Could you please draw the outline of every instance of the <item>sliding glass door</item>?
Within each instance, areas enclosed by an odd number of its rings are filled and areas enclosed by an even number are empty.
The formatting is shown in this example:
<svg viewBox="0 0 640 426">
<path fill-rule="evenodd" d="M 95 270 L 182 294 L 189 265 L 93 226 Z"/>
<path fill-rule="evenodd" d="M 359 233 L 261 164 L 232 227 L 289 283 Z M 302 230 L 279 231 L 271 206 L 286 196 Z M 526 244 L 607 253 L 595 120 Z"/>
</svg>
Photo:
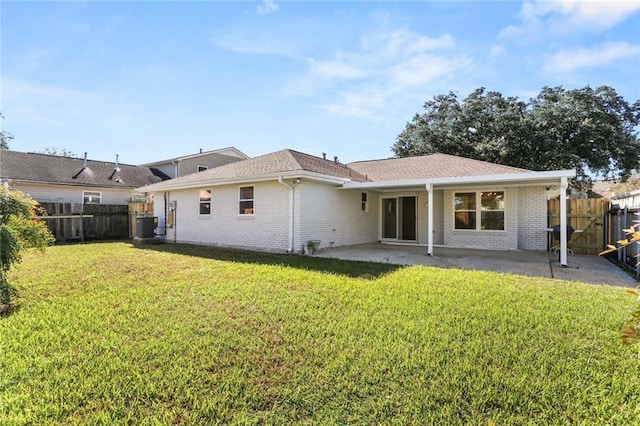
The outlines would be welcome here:
<svg viewBox="0 0 640 426">
<path fill-rule="evenodd" d="M 381 226 L 382 230 L 381 234 L 383 239 L 397 240 L 402 241 L 416 241 L 417 237 L 417 216 L 416 211 L 417 203 L 416 196 L 399 196 L 397 197 L 387 197 L 383 198 L 382 207 L 382 221 Z"/>
</svg>

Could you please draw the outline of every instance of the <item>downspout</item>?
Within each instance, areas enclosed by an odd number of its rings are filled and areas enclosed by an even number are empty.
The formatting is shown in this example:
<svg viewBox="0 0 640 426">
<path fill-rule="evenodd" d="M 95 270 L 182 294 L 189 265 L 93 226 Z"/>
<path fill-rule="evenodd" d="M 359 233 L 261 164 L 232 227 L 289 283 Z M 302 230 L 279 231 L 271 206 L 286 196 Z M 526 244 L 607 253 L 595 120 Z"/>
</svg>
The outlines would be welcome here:
<svg viewBox="0 0 640 426">
<path fill-rule="evenodd" d="M 433 227 L 433 184 L 426 184 L 426 190 L 428 194 L 428 207 L 427 205 L 428 211 L 428 248 L 427 253 L 429 256 L 433 256 L 433 232 L 434 234 Z"/>
<path fill-rule="evenodd" d="M 290 185 L 285 183 L 281 175 L 278 178 L 278 183 L 288 188 L 289 188 L 289 246 L 288 253 L 293 253 L 294 247 L 294 185 Z"/>
</svg>

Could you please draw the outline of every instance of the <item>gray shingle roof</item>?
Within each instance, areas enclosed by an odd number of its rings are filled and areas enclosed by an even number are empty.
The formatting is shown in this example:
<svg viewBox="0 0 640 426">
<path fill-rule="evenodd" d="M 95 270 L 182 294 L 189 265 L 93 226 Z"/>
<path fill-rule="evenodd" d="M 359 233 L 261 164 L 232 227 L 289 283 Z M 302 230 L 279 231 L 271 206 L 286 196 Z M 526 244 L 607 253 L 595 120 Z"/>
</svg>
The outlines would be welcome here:
<svg viewBox="0 0 640 426">
<path fill-rule="evenodd" d="M 115 171 L 115 163 L 109 162 L 87 160 L 87 168 L 83 169 L 84 158 L 73 158 L 34 153 L 28 153 L 6 150 L 0 150 L 0 178 L 23 182 L 48 183 L 101 187 L 136 188 L 149 184 L 159 182 L 169 178 L 165 174 L 149 167 L 119 164 L 119 171 Z"/>
<path fill-rule="evenodd" d="M 149 190 L 160 190 L 178 185 L 183 186 L 196 186 L 200 183 L 207 184 L 217 181 L 223 182 L 288 172 L 303 171 L 319 173 L 324 175 L 348 179 L 357 182 L 369 182 L 426 179 L 523 173 L 532 171 L 444 154 L 434 154 L 423 156 L 354 162 L 346 165 L 289 149 L 271 153 L 181 177 L 170 181 L 153 185 Z"/>
<path fill-rule="evenodd" d="M 313 172 L 335 177 L 349 179 L 360 182 L 367 180 L 364 176 L 343 164 L 313 156 L 293 150 L 283 150 L 213 168 L 202 172 L 196 173 L 173 179 L 169 182 L 154 185 L 151 189 L 161 189 L 167 186 L 190 184 L 196 185 L 200 182 L 225 181 L 229 180 L 256 177 L 263 175 L 271 175 L 280 173 L 302 171 Z"/>
<path fill-rule="evenodd" d="M 440 178 L 507 174 L 531 172 L 528 170 L 444 154 L 433 154 L 423 156 L 396 158 L 348 163 L 348 167 L 365 176 L 371 181 L 385 181 Z"/>
</svg>

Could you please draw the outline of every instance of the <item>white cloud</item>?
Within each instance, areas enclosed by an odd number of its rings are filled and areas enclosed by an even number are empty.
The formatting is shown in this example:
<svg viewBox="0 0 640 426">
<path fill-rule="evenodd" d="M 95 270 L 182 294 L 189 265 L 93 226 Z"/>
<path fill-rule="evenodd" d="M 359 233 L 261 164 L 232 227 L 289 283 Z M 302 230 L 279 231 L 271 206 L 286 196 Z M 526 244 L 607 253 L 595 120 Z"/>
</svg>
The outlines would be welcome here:
<svg viewBox="0 0 640 426">
<path fill-rule="evenodd" d="M 318 108 L 333 114 L 342 116 L 365 119 L 372 119 L 376 120 L 381 118 L 375 113 L 383 108 L 386 104 L 385 94 L 379 90 L 373 89 L 357 92 L 347 92 L 341 93 L 337 102 L 314 105 Z"/>
<path fill-rule="evenodd" d="M 366 73 L 362 70 L 355 65 L 346 63 L 339 60 L 319 61 L 313 59 L 309 59 L 310 70 L 309 71 L 310 75 L 318 78 L 327 79 L 353 79 L 361 77 Z"/>
<path fill-rule="evenodd" d="M 436 82 L 440 79 L 454 73 L 457 69 L 461 69 L 468 66 L 472 63 L 468 58 L 460 57 L 447 57 L 432 55 L 421 54 L 407 59 L 402 63 L 391 68 L 389 74 L 390 80 L 395 91 L 404 90 L 411 90 L 420 88 Z"/>
<path fill-rule="evenodd" d="M 502 45 L 495 45 L 491 48 L 490 52 L 490 56 L 493 57 L 497 57 L 505 54 L 506 52 L 506 50 L 504 46 Z"/>
<path fill-rule="evenodd" d="M 215 35 L 211 37 L 213 44 L 219 47 L 233 52 L 245 54 L 275 55 L 282 56 L 296 56 L 296 47 L 288 41 L 268 36 L 251 36 L 246 33 L 234 31 L 230 31 L 223 34 Z"/>
<path fill-rule="evenodd" d="M 451 49 L 455 47 L 455 42 L 452 36 L 448 34 L 435 38 L 423 36 L 403 28 L 394 31 L 388 32 L 377 33 L 363 39 L 361 46 L 363 51 L 375 50 L 385 55 L 394 55 L 411 54 L 431 51 L 441 49 Z"/>
<path fill-rule="evenodd" d="M 547 63 L 545 67 L 546 71 L 558 71 L 563 72 L 570 71 L 581 68 L 593 67 L 605 65 L 620 59 L 624 59 L 640 55 L 640 45 L 634 45 L 624 42 L 617 43 L 608 43 L 589 49 L 565 50 L 555 53 Z"/>
<path fill-rule="evenodd" d="M 27 81 L 4 78 L 2 82 L 2 87 L 3 97 L 21 99 L 32 97 L 67 101 L 71 100 L 80 101 L 97 101 L 104 100 L 108 98 L 105 94 L 91 91 L 86 91 L 55 86 L 49 86 Z"/>
<path fill-rule="evenodd" d="M 272 0 L 264 0 L 262 4 L 257 7 L 257 12 L 262 15 L 274 12 L 278 10 L 279 9 L 279 5 Z"/>
<path fill-rule="evenodd" d="M 404 102 L 415 96 L 421 97 L 426 88 L 449 78 L 457 72 L 468 67 L 472 62 L 470 58 L 450 52 L 455 48 L 455 40 L 451 35 L 447 34 L 435 38 L 425 36 L 402 28 L 393 31 L 370 34 L 362 39 L 359 47 L 350 51 L 336 51 L 323 58 L 307 59 L 309 66 L 305 74 L 293 79 L 286 88 L 286 95 L 316 97 L 322 101 L 314 103 L 314 106 L 334 114 L 358 118 L 377 119 L 383 116 L 391 104 Z"/>
<path fill-rule="evenodd" d="M 523 21 L 521 25 L 512 25 L 505 28 L 499 35 L 503 37 L 537 36 L 548 33 L 561 34 L 568 34 L 574 32 L 594 32 L 604 30 L 612 27 L 640 10 L 640 1 L 635 1 L 573 0 L 530 0 L 523 3 L 521 14 Z"/>
<path fill-rule="evenodd" d="M 556 14 L 566 17 L 571 24 L 583 26 L 596 26 L 600 28 L 607 28 L 614 25 L 640 9 L 640 2 L 636 1 L 619 1 L 585 0 L 580 1 L 572 0 L 559 0 L 555 1 L 541 0 L 534 0 L 523 3 L 522 13 L 525 20 L 530 21 Z"/>
</svg>

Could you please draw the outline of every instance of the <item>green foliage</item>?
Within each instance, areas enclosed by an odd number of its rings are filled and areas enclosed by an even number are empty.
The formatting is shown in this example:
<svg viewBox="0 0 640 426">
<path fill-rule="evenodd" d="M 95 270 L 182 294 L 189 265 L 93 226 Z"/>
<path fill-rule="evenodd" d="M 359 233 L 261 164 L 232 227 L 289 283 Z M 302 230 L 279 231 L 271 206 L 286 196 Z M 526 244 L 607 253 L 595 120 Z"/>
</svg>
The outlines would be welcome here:
<svg viewBox="0 0 640 426">
<path fill-rule="evenodd" d="M 16 295 L 16 291 L 9 282 L 7 275 L 12 265 L 21 261 L 23 252 L 30 247 L 42 250 L 53 242 L 53 238 L 46 225 L 37 219 L 37 202 L 30 197 L 18 191 L 12 191 L 0 186 L 0 311 L 8 308 L 12 297 Z"/>
<path fill-rule="evenodd" d="M 577 185 L 590 189 L 590 174 L 626 180 L 639 164 L 640 141 L 637 129 L 640 124 L 640 100 L 631 105 L 607 85 L 594 89 L 587 87 L 581 89 L 567 90 L 561 87 L 543 88 L 537 97 L 524 102 L 514 97 L 504 97 L 501 93 L 478 88 L 460 103 L 456 94 L 438 95 L 424 104 L 424 114 L 417 114 L 397 138 L 392 150 L 400 157 L 437 153 L 445 153 L 533 170 L 577 169 Z"/>
<path fill-rule="evenodd" d="M 3 130 L 1 131 L 0 132 L 0 150 L 3 149 L 9 149 L 9 142 L 13 139 L 13 135 Z M 5 118 L 4 117 L 0 111 L 0 120 Z"/>
<path fill-rule="evenodd" d="M 41 151 L 41 153 L 50 155 L 66 157 L 73 158 L 79 158 L 79 156 L 75 153 L 71 151 L 64 148 L 63 149 L 59 149 L 55 147 L 49 146 L 47 146 L 44 151 Z"/>
<path fill-rule="evenodd" d="M 42 257 L 27 253 L 22 263 L 10 273 L 25 299 L 19 311 L 0 320 L 0 424 L 547 424 L 638 424 L 640 384 L 637 374 L 640 362 L 633 348 L 620 345 L 615 337 L 632 304 L 623 289 L 506 274 L 421 267 L 396 268 L 376 277 L 354 278 L 348 273 L 357 263 L 308 257 L 232 251 L 208 247 L 172 245 L 138 249 L 124 242 L 51 247 Z M 362 272 L 377 265 L 359 262 Z"/>
</svg>

